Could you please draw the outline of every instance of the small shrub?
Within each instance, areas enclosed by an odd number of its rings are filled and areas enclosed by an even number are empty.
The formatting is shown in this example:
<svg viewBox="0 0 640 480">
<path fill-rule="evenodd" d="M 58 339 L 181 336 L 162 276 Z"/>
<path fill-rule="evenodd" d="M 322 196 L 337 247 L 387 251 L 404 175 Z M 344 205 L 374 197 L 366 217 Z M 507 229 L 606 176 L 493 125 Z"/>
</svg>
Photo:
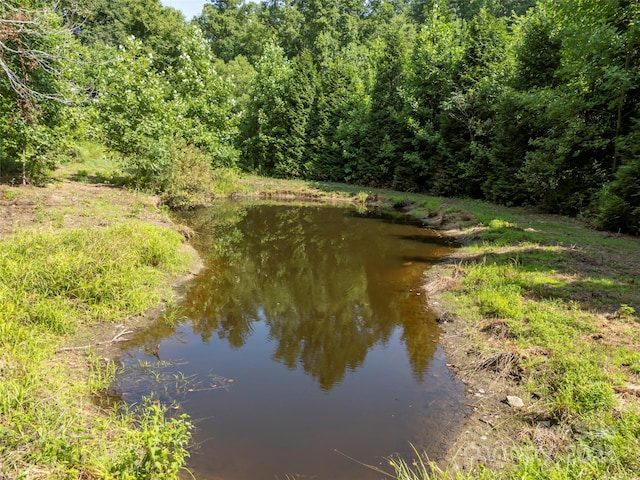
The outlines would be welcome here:
<svg viewBox="0 0 640 480">
<path fill-rule="evenodd" d="M 224 167 L 218 168 L 213 171 L 214 192 L 216 196 L 228 196 L 234 193 L 240 192 L 243 189 L 240 185 L 240 177 L 238 172 L 239 171 L 233 168 Z"/>
<path fill-rule="evenodd" d="M 638 195 L 638 186 L 640 182 L 640 161 L 635 161 L 629 164 L 621 166 L 616 173 L 616 178 L 610 183 L 604 186 L 598 196 L 597 202 L 599 211 L 596 217 L 596 221 L 598 228 L 606 230 L 619 231 L 636 235 L 640 233 L 640 195 Z"/>
<path fill-rule="evenodd" d="M 165 175 L 163 182 L 163 193 L 162 197 L 163 203 L 174 209 L 187 209 L 210 204 L 216 194 L 213 169 L 210 160 L 204 152 L 192 145 L 188 145 L 181 139 L 171 146 L 170 153 L 172 161 Z"/>
<path fill-rule="evenodd" d="M 635 316 L 636 312 L 634 308 L 629 305 L 625 304 L 622 304 L 616 312 L 615 315 L 617 318 L 631 320 L 635 319 Z"/>
<path fill-rule="evenodd" d="M 211 159 L 203 151 L 192 145 L 188 145 L 182 141 L 178 141 L 171 149 L 172 162 L 165 176 L 163 183 L 163 202 L 171 208 L 176 209 L 186 209 L 209 205 L 214 198 L 228 196 L 241 190 L 237 170 L 226 167 L 214 169 L 211 164 Z"/>
<path fill-rule="evenodd" d="M 369 196 L 367 192 L 361 191 L 357 193 L 355 197 L 356 201 L 363 204 L 368 200 Z"/>
<path fill-rule="evenodd" d="M 182 415 L 178 419 L 167 418 L 165 410 L 159 406 L 153 405 L 148 408 L 142 420 L 144 443 L 146 450 L 137 473 L 137 478 L 162 479 L 172 479 L 177 478 L 180 471 L 189 455 L 186 449 L 190 439 L 191 423 L 187 421 L 188 416 Z"/>
</svg>

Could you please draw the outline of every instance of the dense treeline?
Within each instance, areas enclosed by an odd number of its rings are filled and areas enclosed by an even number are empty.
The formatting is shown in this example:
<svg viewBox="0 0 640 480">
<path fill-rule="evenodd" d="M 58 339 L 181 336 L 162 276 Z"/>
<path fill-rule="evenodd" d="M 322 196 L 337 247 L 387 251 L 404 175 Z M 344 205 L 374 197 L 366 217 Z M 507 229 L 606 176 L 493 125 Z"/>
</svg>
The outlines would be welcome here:
<svg viewBox="0 0 640 480">
<path fill-rule="evenodd" d="M 137 180 L 162 191 L 186 165 L 233 166 L 274 176 L 340 181 L 450 196 L 467 196 L 509 205 L 536 205 L 547 211 L 589 217 L 605 228 L 640 234 L 640 3 L 630 0 L 450 0 L 269 0 L 258 3 L 213 0 L 190 22 L 155 0 L 29 1 L 0 1 L 1 102 L 0 174 L 19 172 L 24 179 L 35 178 L 81 138 L 105 144 L 137 172 Z"/>
</svg>

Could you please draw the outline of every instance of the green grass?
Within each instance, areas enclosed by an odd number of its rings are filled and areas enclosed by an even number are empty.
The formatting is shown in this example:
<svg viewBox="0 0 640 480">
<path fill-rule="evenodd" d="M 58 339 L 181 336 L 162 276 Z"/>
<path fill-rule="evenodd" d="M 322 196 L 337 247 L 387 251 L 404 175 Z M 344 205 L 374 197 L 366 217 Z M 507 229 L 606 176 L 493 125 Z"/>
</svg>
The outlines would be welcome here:
<svg viewBox="0 0 640 480">
<path fill-rule="evenodd" d="M 470 329 L 469 343 L 482 354 L 517 352 L 520 387 L 536 399 L 522 424 L 544 418 L 568 434 L 562 448 L 548 453 L 523 437 L 510 465 L 496 471 L 489 464 L 465 473 L 452 468 L 441 470 L 416 456 L 415 464 L 391 463 L 399 480 L 427 479 L 516 478 L 521 479 L 636 478 L 640 467 L 640 408 L 637 401 L 617 394 L 629 384 L 640 384 L 640 288 L 640 241 L 593 231 L 574 219 L 537 215 L 523 209 L 509 209 L 471 200 L 446 199 L 329 183 L 275 180 L 249 176 L 241 178 L 220 171 L 218 195 L 247 194 L 278 198 L 282 195 L 347 201 L 366 205 L 372 200 L 386 207 L 407 209 L 429 224 L 459 229 L 465 244 L 454 264 L 439 265 L 437 275 L 454 277 L 455 287 L 440 294 L 441 304 L 460 318 L 456 324 Z M 113 367 L 90 355 L 83 368 L 65 364 L 54 351 L 80 326 L 117 320 L 143 310 L 169 294 L 163 282 L 164 275 L 179 270 L 186 260 L 175 255 L 179 237 L 136 220 L 147 215 L 148 204 L 127 199 L 115 208 L 110 198 L 87 200 L 81 207 L 89 222 L 106 221 L 108 228 L 13 235 L 0 244 L 0 467 L 11 476 L 26 472 L 25 478 L 171 478 L 183 462 L 190 426 L 185 419 L 169 419 L 153 403 L 141 412 L 100 410 L 90 399 L 105 389 L 114 373 Z M 58 229 L 70 217 L 79 217 L 77 209 L 56 210 L 35 204 L 34 215 L 38 229 Z M 110 162 L 97 152 L 82 153 L 97 164 L 74 164 L 74 170 L 89 180 L 109 177 Z M 493 338 L 491 329 L 480 331 L 479 326 L 499 322 L 501 338 Z M 0 192 L 5 200 L 19 199 L 20 191 L 8 188 Z M 123 217 L 131 219 L 119 226 Z"/>
<path fill-rule="evenodd" d="M 442 296 L 445 304 L 469 325 L 498 322 L 508 330 L 501 340 L 493 339 L 489 330 L 485 335 L 473 329 L 471 335 L 484 354 L 501 347 L 504 351 L 520 353 L 521 385 L 539 400 L 534 406 L 536 418 L 545 418 L 573 433 L 562 451 L 547 455 L 524 442 L 515 454 L 513 466 L 499 471 L 477 471 L 472 478 L 483 478 L 490 472 L 492 478 L 556 479 L 601 478 L 636 478 L 640 467 L 640 408 L 636 399 L 621 401 L 615 391 L 628 384 L 639 384 L 638 321 L 635 308 L 640 300 L 635 274 L 640 256 L 640 242 L 630 238 L 612 238 L 568 220 L 519 214 L 515 211 L 487 214 L 483 208 L 470 213 L 486 222 L 459 254 L 462 258 L 455 266 L 456 275 L 461 278 L 455 291 Z M 441 266 L 441 275 L 455 267 Z"/>
<path fill-rule="evenodd" d="M 94 396 L 103 393 L 116 374 L 112 363 L 105 364 L 94 356 L 74 361 L 55 352 L 81 327 L 105 328 L 105 322 L 114 322 L 144 311 L 172 295 L 166 277 L 183 271 L 191 259 L 180 250 L 181 236 L 174 231 L 134 220 L 104 228 L 65 230 L 54 233 L 25 233 L 6 238 L 0 244 L 0 399 L 0 464 L 2 473 L 10 478 L 155 478 L 175 478 L 184 461 L 190 426 L 186 419 L 169 419 L 161 407 L 150 405 L 137 412 L 110 408 L 103 410 L 95 405 Z"/>
</svg>

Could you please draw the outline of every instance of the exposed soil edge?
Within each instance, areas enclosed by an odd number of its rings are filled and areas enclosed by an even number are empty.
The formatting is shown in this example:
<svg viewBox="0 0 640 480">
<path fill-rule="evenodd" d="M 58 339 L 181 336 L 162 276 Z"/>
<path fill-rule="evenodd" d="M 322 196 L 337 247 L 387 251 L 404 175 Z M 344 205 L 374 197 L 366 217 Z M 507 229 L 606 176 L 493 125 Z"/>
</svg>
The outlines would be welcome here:
<svg viewBox="0 0 640 480">
<path fill-rule="evenodd" d="M 467 411 L 460 423 L 451 433 L 449 448 L 443 457 L 434 459 L 440 468 L 455 471 L 459 469 L 467 471 L 482 465 L 492 469 L 499 468 L 508 464 L 527 426 L 523 423 L 521 413 L 516 411 L 505 402 L 507 395 L 526 396 L 515 383 L 504 375 L 494 374 L 481 368 L 484 354 L 476 348 L 477 343 L 474 337 L 478 329 L 471 321 L 450 314 L 441 295 L 455 280 L 444 269 L 437 267 L 430 271 L 422 287 L 425 291 L 428 306 L 435 314 L 441 329 L 440 344 L 445 352 L 449 369 L 465 386 Z"/>
<path fill-rule="evenodd" d="M 459 273 L 456 264 L 464 259 L 466 255 L 462 250 L 458 250 L 427 272 L 422 286 L 428 306 L 435 314 L 441 329 L 440 343 L 446 355 L 449 369 L 465 385 L 467 412 L 457 429 L 451 432 L 451 443 L 445 455 L 435 460 L 439 468 L 448 472 L 469 471 L 482 466 L 494 470 L 513 464 L 515 452 L 526 444 L 534 443 L 549 453 L 556 450 L 567 441 L 566 432 L 561 431 L 561 427 L 538 419 L 535 414 L 537 399 L 532 398 L 509 373 L 507 368 L 486 368 L 487 362 L 503 353 L 505 345 L 498 340 L 492 343 L 482 332 L 483 325 L 479 325 L 473 320 L 452 315 L 449 307 L 452 297 L 444 298 L 444 293 L 456 287 Z M 449 223 L 445 215 L 434 222 L 424 221 L 425 227 L 434 229 L 463 246 L 471 244 L 476 228 L 458 228 L 456 221 Z M 508 404 L 507 396 L 515 396 L 524 400 L 524 407 L 513 407 Z"/>
</svg>

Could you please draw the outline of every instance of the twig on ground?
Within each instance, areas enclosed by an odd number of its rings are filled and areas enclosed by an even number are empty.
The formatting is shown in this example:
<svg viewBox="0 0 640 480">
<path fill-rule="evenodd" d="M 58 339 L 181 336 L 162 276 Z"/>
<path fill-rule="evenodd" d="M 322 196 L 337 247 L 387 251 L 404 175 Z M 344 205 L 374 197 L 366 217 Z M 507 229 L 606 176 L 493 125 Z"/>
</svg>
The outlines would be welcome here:
<svg viewBox="0 0 640 480">
<path fill-rule="evenodd" d="M 56 350 L 56 354 L 57 353 L 68 351 L 82 350 L 97 346 L 112 344 L 127 341 L 128 339 L 122 337 L 130 334 L 134 331 L 130 330 L 123 329 L 110 340 L 95 343 L 87 345 L 71 347 L 62 347 Z"/>
</svg>

